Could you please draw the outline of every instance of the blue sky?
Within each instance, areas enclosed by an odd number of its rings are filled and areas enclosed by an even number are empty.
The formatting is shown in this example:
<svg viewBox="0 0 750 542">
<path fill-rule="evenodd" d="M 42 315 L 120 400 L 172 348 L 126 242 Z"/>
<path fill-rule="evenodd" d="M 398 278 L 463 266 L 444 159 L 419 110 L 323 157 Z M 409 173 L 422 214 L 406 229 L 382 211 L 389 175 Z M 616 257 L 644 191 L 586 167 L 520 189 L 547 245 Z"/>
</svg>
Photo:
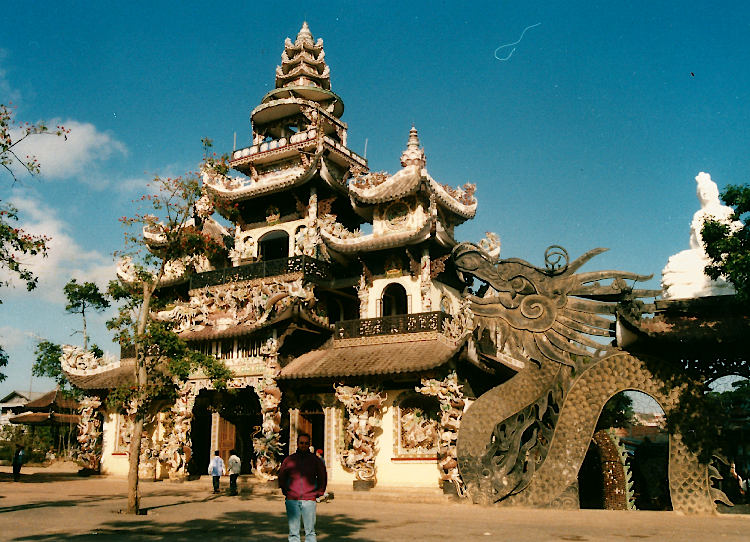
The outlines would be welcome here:
<svg viewBox="0 0 750 542">
<path fill-rule="evenodd" d="M 562 244 L 573 258 L 596 246 L 612 249 L 588 264 L 587 269 L 618 268 L 657 276 L 649 285 L 654 287 L 669 256 L 688 247 L 689 222 L 697 207 L 694 176 L 707 170 L 719 185 L 748 182 L 750 167 L 750 46 L 750 8 L 744 3 L 599 2 L 555 3 L 520 2 L 435 3 L 328 2 L 323 5 L 284 3 L 228 2 L 212 6 L 204 2 L 131 2 L 113 6 L 108 3 L 34 1 L 5 5 L 0 47 L 0 103 L 15 102 L 19 119 L 61 121 L 73 131 L 67 143 L 39 137 L 29 149 L 40 156 L 43 175 L 14 184 L 0 178 L 0 198 L 19 206 L 26 228 L 53 236 L 51 258 L 34 264 L 41 277 L 40 287 L 30 294 L 20 289 L 0 289 L 0 341 L 12 357 L 0 396 L 14 389 L 28 389 L 35 340 L 39 336 L 60 342 L 80 342 L 78 319 L 65 313 L 61 287 L 72 276 L 104 283 L 113 276 L 112 252 L 122 247 L 122 230 L 116 218 L 134 212 L 134 202 L 154 174 L 176 175 L 196 168 L 202 153 L 200 137 L 212 137 L 217 151 L 231 151 L 234 133 L 241 148 L 250 138 L 249 112 L 272 87 L 286 36 L 293 38 L 306 19 L 315 37 L 323 37 L 334 89 L 345 101 L 350 147 L 362 154 L 367 140 L 367 157 L 373 170 L 395 171 L 412 123 L 417 125 L 432 177 L 449 184 L 477 183 L 478 217 L 458 230 L 458 239 L 478 241 L 488 229 L 502 237 L 502 257 L 519 257 L 540 265 L 547 245 Z M 106 349 L 113 349 L 101 316 L 89 323 L 95 340 Z M 34 378 L 34 390 L 49 389 L 52 383 Z"/>
</svg>

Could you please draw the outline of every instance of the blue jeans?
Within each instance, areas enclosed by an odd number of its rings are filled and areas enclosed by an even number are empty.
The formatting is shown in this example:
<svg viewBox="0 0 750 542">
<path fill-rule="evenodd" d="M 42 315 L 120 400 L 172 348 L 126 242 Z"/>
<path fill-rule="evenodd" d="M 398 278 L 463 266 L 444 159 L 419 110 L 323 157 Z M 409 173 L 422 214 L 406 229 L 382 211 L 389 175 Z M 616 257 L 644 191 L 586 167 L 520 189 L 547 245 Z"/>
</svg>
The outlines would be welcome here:
<svg viewBox="0 0 750 542">
<path fill-rule="evenodd" d="M 289 542 L 300 542 L 300 518 L 304 524 L 305 534 L 305 542 L 316 542 L 315 524 L 316 520 L 316 500 L 286 500 L 285 502 L 289 528 Z"/>
</svg>

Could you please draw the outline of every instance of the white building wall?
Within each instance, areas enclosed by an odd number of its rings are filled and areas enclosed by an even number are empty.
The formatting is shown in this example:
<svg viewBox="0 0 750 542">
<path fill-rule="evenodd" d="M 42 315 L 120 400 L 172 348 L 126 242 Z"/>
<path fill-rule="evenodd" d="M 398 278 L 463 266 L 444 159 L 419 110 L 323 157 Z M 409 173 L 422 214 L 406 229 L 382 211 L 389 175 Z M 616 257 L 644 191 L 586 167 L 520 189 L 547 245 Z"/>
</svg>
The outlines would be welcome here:
<svg viewBox="0 0 750 542">
<path fill-rule="evenodd" d="M 116 450 L 116 444 L 118 436 L 118 419 L 119 415 L 115 413 L 107 413 L 104 418 L 103 431 L 101 470 L 102 474 L 107 474 L 121 476 L 126 476 L 128 472 L 128 454 L 124 452 Z"/>
<path fill-rule="evenodd" d="M 382 418 L 381 431 L 377 438 L 376 473 L 377 487 L 417 487 L 440 488 L 440 473 L 436 458 L 402 458 L 394 456 L 396 432 L 395 427 L 396 421 L 395 410 L 398 406 L 391 404 L 407 390 L 388 391 Z M 344 433 L 346 425 L 346 410 L 341 406 L 326 409 L 326 427 L 334 433 L 326 436 L 326 443 L 331 441 L 336 443 L 333 461 L 328 460 L 329 452 L 325 453 L 330 484 L 351 484 L 356 478 L 354 474 L 343 467 L 341 458 L 344 442 Z M 329 411 L 331 418 L 329 423 Z"/>
</svg>

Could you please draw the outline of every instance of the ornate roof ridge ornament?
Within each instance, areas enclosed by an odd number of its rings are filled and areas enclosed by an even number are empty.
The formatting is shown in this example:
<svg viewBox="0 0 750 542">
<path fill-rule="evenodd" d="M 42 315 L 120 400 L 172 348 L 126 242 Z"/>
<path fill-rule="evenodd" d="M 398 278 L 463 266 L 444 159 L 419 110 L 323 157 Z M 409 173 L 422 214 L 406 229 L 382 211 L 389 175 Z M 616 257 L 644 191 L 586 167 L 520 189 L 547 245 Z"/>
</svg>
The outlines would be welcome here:
<svg viewBox="0 0 750 542">
<path fill-rule="evenodd" d="M 416 127 L 413 124 L 410 131 L 406 149 L 401 156 L 401 165 L 404 167 L 415 165 L 424 168 L 426 164 L 426 160 L 424 148 L 420 147 L 420 143 Z"/>
</svg>

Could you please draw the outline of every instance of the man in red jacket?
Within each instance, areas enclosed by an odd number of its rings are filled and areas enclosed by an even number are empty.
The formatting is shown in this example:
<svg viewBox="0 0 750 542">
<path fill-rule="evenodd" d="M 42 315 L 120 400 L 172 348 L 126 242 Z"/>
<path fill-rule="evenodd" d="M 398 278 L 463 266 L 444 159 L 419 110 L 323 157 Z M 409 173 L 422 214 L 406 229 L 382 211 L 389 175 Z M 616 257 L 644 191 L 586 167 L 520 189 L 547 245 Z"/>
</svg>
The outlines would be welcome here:
<svg viewBox="0 0 750 542">
<path fill-rule="evenodd" d="M 284 459 L 279 472 L 279 486 L 286 498 L 285 502 L 289 528 L 289 542 L 300 542 L 300 519 L 304 525 L 305 533 L 305 542 L 316 542 L 315 524 L 316 518 L 316 499 L 325 493 L 327 482 L 327 474 L 325 464 L 314 454 L 310 452 L 310 436 L 305 433 L 299 433 L 297 440 L 297 452 Z"/>
</svg>

